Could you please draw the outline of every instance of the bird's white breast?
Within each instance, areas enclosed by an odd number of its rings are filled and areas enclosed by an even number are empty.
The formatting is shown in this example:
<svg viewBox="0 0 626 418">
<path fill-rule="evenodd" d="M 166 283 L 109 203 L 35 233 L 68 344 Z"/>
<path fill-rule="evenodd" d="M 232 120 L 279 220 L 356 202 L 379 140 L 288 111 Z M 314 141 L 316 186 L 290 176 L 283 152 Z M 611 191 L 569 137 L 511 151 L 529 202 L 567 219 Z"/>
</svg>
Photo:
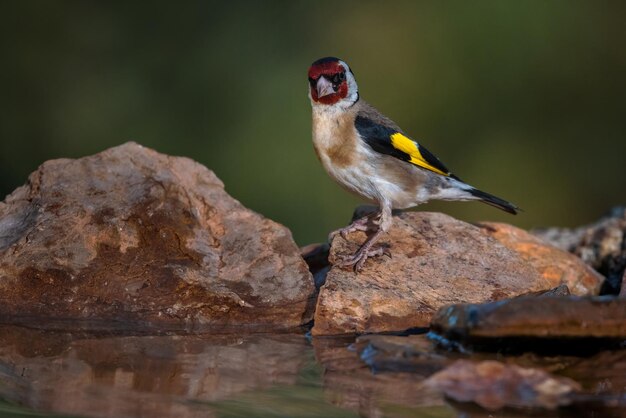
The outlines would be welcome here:
<svg viewBox="0 0 626 418">
<path fill-rule="evenodd" d="M 354 115 L 344 110 L 336 111 L 329 109 L 320 110 L 313 108 L 313 143 L 318 156 L 324 168 L 333 179 L 348 190 L 368 200 L 379 201 L 381 196 L 374 183 L 375 177 L 375 168 L 372 164 L 373 151 L 368 148 L 359 138 L 354 123 Z"/>
</svg>

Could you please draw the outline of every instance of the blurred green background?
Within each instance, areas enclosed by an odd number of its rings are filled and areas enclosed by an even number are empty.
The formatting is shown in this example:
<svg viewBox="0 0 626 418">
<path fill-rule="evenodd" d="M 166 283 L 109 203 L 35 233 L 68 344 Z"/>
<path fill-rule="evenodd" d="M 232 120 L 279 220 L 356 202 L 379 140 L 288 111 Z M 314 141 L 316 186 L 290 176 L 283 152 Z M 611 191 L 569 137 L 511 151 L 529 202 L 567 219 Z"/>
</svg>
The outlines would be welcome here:
<svg viewBox="0 0 626 418">
<path fill-rule="evenodd" d="M 355 1 L 87 1 L 17 0 L 0 2 L 0 81 L 0 199 L 25 182 L 27 175 L 46 159 L 84 156 L 132 140 L 165 153 L 188 156 L 210 167 L 225 183 L 228 192 L 249 207 L 290 227 L 300 244 L 324 240 L 329 230 L 345 225 L 358 201 L 329 180 L 312 150 L 306 72 L 310 63 L 321 56 L 334 55 L 346 60 L 355 72 L 362 96 L 400 124 L 406 132 L 423 143 L 465 181 L 515 202 L 526 211 L 516 218 L 479 203 L 438 203 L 425 205 L 423 209 L 440 210 L 466 220 L 501 220 L 525 227 L 549 225 L 573 226 L 593 220 L 613 206 L 626 203 L 626 2 L 588 1 Z"/>
</svg>

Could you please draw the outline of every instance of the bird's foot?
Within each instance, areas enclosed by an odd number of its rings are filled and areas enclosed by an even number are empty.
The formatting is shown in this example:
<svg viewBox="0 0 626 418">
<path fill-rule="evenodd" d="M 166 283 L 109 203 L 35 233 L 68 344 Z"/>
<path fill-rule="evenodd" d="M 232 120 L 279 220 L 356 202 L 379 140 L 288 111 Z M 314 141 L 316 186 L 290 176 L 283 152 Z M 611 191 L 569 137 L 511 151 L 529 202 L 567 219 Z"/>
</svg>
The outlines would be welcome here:
<svg viewBox="0 0 626 418">
<path fill-rule="evenodd" d="M 355 272 L 360 272 L 363 268 L 365 261 L 369 258 L 385 255 L 391 258 L 391 253 L 388 246 L 382 246 L 375 248 L 373 248 L 365 243 L 354 255 L 348 256 L 339 256 L 340 259 L 337 265 L 342 268 L 353 268 Z"/>
<path fill-rule="evenodd" d="M 374 229 L 367 224 L 370 222 L 370 216 L 365 216 L 356 220 L 349 225 L 343 228 L 334 231 L 329 234 L 329 241 L 331 241 L 335 236 L 339 234 L 342 238 L 347 239 L 348 235 L 353 232 L 362 231 L 367 232 Z M 376 222 L 374 219 L 375 226 L 377 226 Z"/>
</svg>

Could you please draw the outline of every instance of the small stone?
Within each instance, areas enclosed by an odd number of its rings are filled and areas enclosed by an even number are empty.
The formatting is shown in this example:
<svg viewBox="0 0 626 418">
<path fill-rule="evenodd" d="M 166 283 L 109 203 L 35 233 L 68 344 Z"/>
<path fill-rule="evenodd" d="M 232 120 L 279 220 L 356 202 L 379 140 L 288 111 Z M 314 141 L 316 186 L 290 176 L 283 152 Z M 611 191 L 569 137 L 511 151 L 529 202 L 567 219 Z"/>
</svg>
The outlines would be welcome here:
<svg viewBox="0 0 626 418">
<path fill-rule="evenodd" d="M 543 291 L 527 293 L 518 297 L 534 296 L 538 297 L 557 296 L 567 296 L 571 295 L 569 288 L 566 284 L 563 284 L 551 289 Z"/>
<path fill-rule="evenodd" d="M 506 407 L 555 409 L 560 406 L 569 405 L 572 401 L 571 396 L 581 390 L 580 385 L 571 379 L 551 375 L 540 369 L 526 368 L 490 360 L 478 362 L 474 362 L 467 360 L 458 360 L 451 365 L 427 379 L 424 384 L 442 391 L 448 397 L 460 402 L 473 402 L 489 410 L 496 410 Z"/>
<path fill-rule="evenodd" d="M 427 377 L 440 370 L 450 362 L 446 357 L 435 352 L 433 342 L 429 340 L 425 334 L 404 336 L 381 335 L 373 334 L 358 337 L 354 345 L 363 361 L 375 372 L 405 372 L 418 376 Z"/>
</svg>

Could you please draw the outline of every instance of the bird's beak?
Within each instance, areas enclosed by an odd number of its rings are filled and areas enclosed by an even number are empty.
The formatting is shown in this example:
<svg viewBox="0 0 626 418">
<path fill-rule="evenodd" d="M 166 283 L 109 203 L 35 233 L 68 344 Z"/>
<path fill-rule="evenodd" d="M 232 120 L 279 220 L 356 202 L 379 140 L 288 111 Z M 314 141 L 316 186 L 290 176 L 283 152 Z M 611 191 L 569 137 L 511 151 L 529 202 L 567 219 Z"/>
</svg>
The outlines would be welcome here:
<svg viewBox="0 0 626 418">
<path fill-rule="evenodd" d="M 335 91 L 333 87 L 331 82 L 323 76 L 320 76 L 318 80 L 316 85 L 317 93 L 318 98 L 319 98 L 335 93 Z"/>
</svg>

